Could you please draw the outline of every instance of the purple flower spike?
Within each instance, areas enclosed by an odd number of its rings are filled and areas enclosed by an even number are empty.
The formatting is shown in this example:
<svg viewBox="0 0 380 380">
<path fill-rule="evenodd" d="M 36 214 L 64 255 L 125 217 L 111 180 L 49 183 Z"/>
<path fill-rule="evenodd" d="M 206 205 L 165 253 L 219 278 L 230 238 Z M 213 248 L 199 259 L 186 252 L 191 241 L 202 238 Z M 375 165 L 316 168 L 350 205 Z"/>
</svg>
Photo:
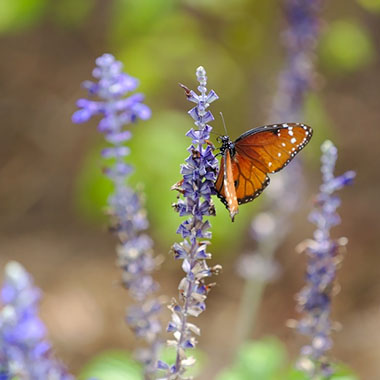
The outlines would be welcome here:
<svg viewBox="0 0 380 380">
<path fill-rule="evenodd" d="M 152 279 L 152 274 L 159 264 L 153 253 L 153 242 L 144 232 L 149 226 L 140 196 L 125 183 L 134 168 L 125 162 L 125 157 L 129 155 L 130 150 L 125 144 L 132 136 L 132 132 L 124 127 L 139 120 L 145 120 L 150 118 L 151 112 L 150 108 L 141 102 L 145 99 L 143 94 L 136 93 L 126 97 L 127 93 L 136 89 L 138 80 L 122 72 L 122 63 L 118 61 L 110 54 L 104 54 L 96 60 L 97 67 L 93 71 L 93 76 L 99 81 L 95 82 L 87 81 L 82 84 L 89 92 L 89 96 L 97 96 L 98 100 L 80 99 L 77 104 L 81 109 L 73 114 L 73 122 L 83 122 L 97 114 L 103 116 L 98 125 L 98 130 L 105 135 L 105 140 L 112 146 L 105 148 L 102 152 L 102 158 L 107 159 L 112 158 L 114 162 L 113 166 L 107 167 L 104 171 L 114 185 L 115 190 L 108 200 L 109 210 L 112 220 L 112 229 L 120 240 L 117 248 L 118 264 L 123 271 L 122 280 L 136 304 L 128 309 L 126 320 L 138 338 L 142 339 L 146 342 L 147 348 L 138 351 L 138 359 L 144 363 L 145 380 L 153 379 L 156 366 L 158 351 L 161 344 L 159 337 L 161 327 L 158 317 L 161 307 L 161 302 L 156 299 L 154 295 L 158 288 L 158 284 Z"/>
<path fill-rule="evenodd" d="M 314 53 L 318 40 L 320 29 L 320 21 L 318 16 L 321 10 L 322 0 L 286 0 L 284 10 L 289 27 L 284 34 L 284 42 L 286 47 L 287 61 L 286 65 L 279 78 L 279 88 L 274 103 L 274 114 L 281 120 L 297 120 L 302 111 L 305 95 L 314 85 L 315 80 L 314 63 Z"/>
<path fill-rule="evenodd" d="M 321 169 L 323 180 L 317 200 L 315 208 L 310 215 L 310 219 L 317 227 L 312 240 L 308 240 L 300 244 L 300 250 L 306 253 L 308 257 L 308 261 L 306 273 L 306 285 L 297 296 L 298 304 L 298 309 L 304 316 L 298 321 L 290 321 L 290 326 L 295 327 L 302 334 L 310 337 L 312 343 L 302 348 L 300 357 L 296 366 L 311 378 L 320 378 L 327 379 L 331 377 L 332 369 L 326 353 L 332 348 L 332 340 L 330 336 L 334 326 L 330 318 L 332 296 L 336 293 L 335 279 L 337 270 L 342 259 L 342 249 L 347 243 L 347 238 L 334 239 L 330 238 L 330 229 L 341 222 L 336 210 L 340 203 L 340 199 L 332 193 L 352 182 L 356 174 L 350 170 L 341 176 L 335 177 L 333 172 L 337 158 L 337 150 L 331 141 L 325 141 L 322 145 Z"/>
<path fill-rule="evenodd" d="M 214 91 L 207 92 L 207 80 L 206 73 L 203 67 L 199 67 L 195 72 L 199 83 L 199 95 L 183 86 L 189 101 L 197 104 L 189 113 L 194 120 L 197 129 L 192 129 L 185 134 L 193 141 L 188 150 L 190 154 L 181 167 L 182 180 L 173 187 L 183 195 L 185 199 L 179 199 L 173 208 L 182 216 L 189 216 L 179 227 L 177 231 L 183 238 L 182 243 L 175 243 L 172 248 L 174 258 L 182 260 L 182 268 L 185 274 L 179 285 L 179 303 L 175 299 L 170 306 L 172 316 L 166 331 L 173 333 L 174 339 L 168 341 L 168 345 L 175 347 L 177 352 L 175 364 L 171 366 L 160 361 L 159 368 L 166 373 L 159 379 L 175 380 L 186 379 L 186 369 L 195 363 L 195 358 L 187 356 L 186 350 L 193 348 L 198 344 L 194 335 L 200 335 L 200 329 L 188 321 L 188 317 L 197 317 L 206 309 L 205 302 L 211 286 L 206 284 L 205 280 L 213 274 L 218 273 L 221 268 L 218 264 L 210 269 L 205 261 L 211 258 L 211 254 L 206 252 L 207 247 L 210 243 L 207 239 L 211 239 L 210 223 L 203 218 L 216 214 L 211 198 L 214 193 L 214 185 L 218 164 L 211 147 L 205 143 L 209 138 L 212 127 L 206 124 L 214 119 L 210 111 L 206 111 L 210 103 L 218 98 Z"/>
<path fill-rule="evenodd" d="M 288 168 L 271 179 L 271 184 L 265 193 L 267 201 L 266 211 L 257 215 L 252 224 L 252 234 L 257 243 L 257 249 L 249 260 L 243 257 L 238 265 L 238 273 L 247 280 L 242 301 L 238 324 L 238 341 L 243 342 L 251 336 L 254 322 L 263 293 L 264 285 L 272 277 L 259 274 L 263 261 L 269 273 L 274 272 L 270 267 L 277 268 L 276 262 L 272 260 L 276 252 L 281 245 L 291 227 L 292 221 L 291 215 L 298 209 L 301 202 L 304 184 L 300 162 L 297 157 Z M 314 65 L 315 51 L 318 41 L 320 26 L 319 14 L 321 10 L 322 0 L 283 0 L 284 16 L 288 25 L 283 35 L 285 54 L 284 66 L 279 75 L 277 89 L 271 109 L 270 119 L 273 124 L 287 121 L 294 122 L 302 122 L 305 99 L 308 92 L 313 89 L 316 75 Z M 261 255 L 261 263 L 255 256 L 257 255 Z M 249 272 L 253 276 L 246 276 Z"/>
<path fill-rule="evenodd" d="M 0 327 L 0 379 L 11 379 L 15 378 L 35 380 L 45 379 L 68 380 L 75 380 L 72 376 L 68 374 L 63 365 L 53 357 L 50 343 L 46 339 L 46 329 L 38 314 L 41 291 L 33 285 L 33 280 L 23 267 L 18 262 L 9 262 L 5 268 L 5 277 L 3 286 L 1 290 Z"/>
</svg>

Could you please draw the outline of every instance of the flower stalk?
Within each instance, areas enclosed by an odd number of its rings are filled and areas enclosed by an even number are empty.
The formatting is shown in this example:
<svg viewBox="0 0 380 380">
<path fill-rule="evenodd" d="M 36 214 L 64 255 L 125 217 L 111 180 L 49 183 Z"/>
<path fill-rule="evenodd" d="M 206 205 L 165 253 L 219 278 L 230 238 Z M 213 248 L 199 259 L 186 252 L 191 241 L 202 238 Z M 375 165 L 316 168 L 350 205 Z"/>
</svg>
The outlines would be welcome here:
<svg viewBox="0 0 380 380">
<path fill-rule="evenodd" d="M 169 307 L 172 313 L 171 320 L 168 325 L 167 331 L 173 333 L 174 339 L 168 341 L 168 345 L 176 348 L 176 359 L 174 364 L 170 365 L 162 361 L 159 362 L 159 368 L 164 371 L 163 379 L 173 380 L 186 379 L 186 369 L 195 363 L 195 359 L 187 354 L 187 350 L 196 346 L 197 342 L 195 336 L 200 335 L 200 329 L 194 324 L 189 321 L 189 317 L 198 317 L 206 308 L 205 302 L 210 289 L 215 284 L 205 283 L 208 277 L 219 272 L 221 268 L 218 264 L 210 268 L 205 260 L 211 259 L 211 254 L 207 252 L 211 237 L 210 222 L 204 218 L 216 214 L 211 198 L 214 193 L 214 182 L 216 178 L 218 163 L 213 153 L 213 149 L 208 141 L 212 128 L 208 123 L 215 119 L 207 107 L 219 97 L 212 90 L 207 93 L 207 80 L 206 73 L 203 67 L 199 67 L 196 71 L 200 95 L 182 85 L 189 100 L 197 105 L 188 112 L 194 120 L 196 127 L 189 130 L 186 135 L 193 141 L 188 149 L 189 155 L 181 167 L 182 180 L 172 187 L 182 196 L 174 206 L 179 215 L 188 217 L 181 224 L 176 232 L 182 236 L 183 242 L 173 244 L 172 250 L 175 259 L 182 260 L 182 268 L 186 275 L 179 283 L 179 303 L 175 299 Z"/>
<path fill-rule="evenodd" d="M 340 218 L 336 211 L 340 204 L 340 198 L 333 193 L 352 183 L 356 172 L 349 171 L 337 177 L 334 176 L 334 169 L 337 158 L 337 149 L 331 141 L 325 141 L 322 145 L 321 169 L 323 181 L 316 202 L 315 208 L 309 216 L 309 220 L 317 227 L 313 238 L 300 244 L 298 251 L 306 253 L 308 260 L 306 274 L 306 285 L 297 296 L 298 306 L 297 310 L 303 315 L 299 321 L 290 321 L 290 326 L 296 328 L 300 334 L 308 336 L 312 342 L 302 348 L 297 367 L 308 375 L 310 379 L 329 379 L 333 371 L 327 352 L 331 349 L 332 345 L 331 333 L 334 329 L 334 324 L 330 319 L 332 298 L 337 292 L 338 288 L 335 282 L 336 273 L 343 258 L 342 254 L 348 238 L 333 239 L 330 235 L 330 229 L 340 223 Z"/>
</svg>

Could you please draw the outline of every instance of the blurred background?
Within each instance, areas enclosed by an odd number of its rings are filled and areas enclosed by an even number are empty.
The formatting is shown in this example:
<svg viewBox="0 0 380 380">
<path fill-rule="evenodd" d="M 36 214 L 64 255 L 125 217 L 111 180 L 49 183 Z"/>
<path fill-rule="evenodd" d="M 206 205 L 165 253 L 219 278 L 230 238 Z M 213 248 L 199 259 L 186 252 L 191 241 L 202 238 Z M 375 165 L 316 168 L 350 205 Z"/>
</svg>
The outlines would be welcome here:
<svg viewBox="0 0 380 380">
<path fill-rule="evenodd" d="M 20 261 L 33 276 L 44 293 L 41 312 L 58 355 L 75 374 L 91 356 L 106 349 L 132 349 L 137 342 L 122 319 L 130 299 L 119 285 L 120 273 L 115 264 L 115 238 L 109 234 L 103 211 L 111 185 L 102 177 L 100 151 L 103 145 L 94 121 L 85 125 L 72 125 L 71 120 L 76 100 L 86 95 L 79 83 L 90 78 L 95 58 L 107 51 L 125 63 L 125 71 L 141 80 L 140 88 L 153 112 L 151 120 L 134 125 L 130 160 L 137 169 L 132 181 L 145 189 L 147 206 L 157 253 L 167 258 L 157 277 L 164 293 L 170 298 L 177 295 L 177 286 L 182 274 L 180 266 L 168 253 L 172 243 L 181 239 L 174 233 L 180 221 L 171 207 L 176 195 L 168 189 L 180 178 L 179 166 L 187 155 L 184 134 L 193 124 L 186 111 L 191 108 L 177 82 L 196 88 L 195 70 L 200 64 L 206 68 L 210 87 L 221 97 L 211 108 L 215 116 L 222 110 L 231 138 L 255 126 L 283 120 L 269 120 L 270 108 L 284 60 L 282 32 L 286 26 L 280 2 L 272 0 L 111 0 L 1 0 L 0 5 L 0 131 L 0 267 L 11 259 Z M 307 97 L 304 121 L 313 127 L 315 136 L 303 154 L 306 194 L 292 220 L 293 228 L 275 256 L 281 267 L 281 275 L 266 288 L 252 337 L 257 338 L 274 335 L 284 341 L 292 360 L 304 341 L 284 325 L 287 319 L 296 317 L 294 296 L 304 284 L 305 258 L 294 251 L 300 241 L 312 236 L 313 226 L 305 222 L 320 182 L 319 163 L 320 143 L 327 138 L 332 139 L 339 149 L 337 174 L 350 169 L 358 171 L 355 185 L 342 191 L 341 224 L 333 232 L 334 237 L 349 237 L 348 251 L 338 275 L 341 289 L 333 304 L 333 319 L 342 323 L 343 329 L 335 335 L 332 356 L 348 364 L 362 379 L 371 380 L 380 378 L 380 241 L 378 237 L 380 206 L 379 148 L 380 28 L 380 0 L 335 1 L 325 3 L 322 15 L 323 24 L 316 65 L 318 76 L 317 90 Z M 198 320 L 202 333 L 199 346 L 207 355 L 207 379 L 230 360 L 237 347 L 225 343 L 234 341 L 238 307 L 243 285 L 235 270 L 238 254 L 256 248 L 249 232 L 251 218 L 261 209 L 262 201 L 258 200 L 244 207 L 232 226 L 227 211 L 218 202 L 217 217 L 212 220 L 214 237 L 212 246 L 213 262 L 222 264 L 224 269 L 208 301 L 208 310 Z M 212 123 L 216 132 L 223 133 L 222 121 L 218 118 Z"/>
</svg>

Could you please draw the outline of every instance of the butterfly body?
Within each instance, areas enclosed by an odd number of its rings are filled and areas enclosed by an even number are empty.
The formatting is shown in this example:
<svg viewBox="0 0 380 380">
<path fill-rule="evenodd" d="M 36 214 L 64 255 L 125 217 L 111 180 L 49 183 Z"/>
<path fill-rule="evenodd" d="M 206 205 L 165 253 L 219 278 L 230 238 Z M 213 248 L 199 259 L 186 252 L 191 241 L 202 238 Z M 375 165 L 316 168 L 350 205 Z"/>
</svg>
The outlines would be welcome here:
<svg viewBox="0 0 380 380">
<path fill-rule="evenodd" d="M 310 141 L 312 134 L 312 129 L 305 124 L 293 123 L 286 123 L 259 127 L 247 131 L 234 141 L 230 140 L 229 136 L 220 137 L 221 143 L 220 152 L 222 156 L 218 175 L 215 185 L 216 193 L 228 210 L 233 221 L 235 216 L 238 212 L 238 205 L 253 201 L 268 185 L 270 180 L 267 174 L 277 172 L 287 165 L 300 150 Z"/>
</svg>

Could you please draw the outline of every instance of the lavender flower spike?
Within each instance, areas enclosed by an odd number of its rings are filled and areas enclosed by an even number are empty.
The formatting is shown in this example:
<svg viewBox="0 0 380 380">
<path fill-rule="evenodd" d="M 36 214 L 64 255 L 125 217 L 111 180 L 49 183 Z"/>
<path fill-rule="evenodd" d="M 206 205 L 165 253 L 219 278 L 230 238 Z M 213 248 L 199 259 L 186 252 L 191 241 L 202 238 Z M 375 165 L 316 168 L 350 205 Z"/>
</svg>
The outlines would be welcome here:
<svg viewBox="0 0 380 380">
<path fill-rule="evenodd" d="M 308 375 L 310 379 L 329 378 L 333 372 L 332 367 L 326 354 L 332 348 L 332 340 L 330 336 L 334 326 L 330 319 L 331 305 L 332 296 L 336 293 L 335 279 L 337 270 L 342 259 L 342 247 L 347 244 L 347 238 L 334 239 L 330 238 L 330 229 L 341 222 L 336 210 L 340 204 L 340 199 L 333 193 L 352 183 L 355 176 L 354 171 L 349 171 L 336 178 L 333 173 L 337 156 L 337 149 L 331 141 L 325 141 L 322 145 L 321 169 L 323 180 L 317 200 L 316 208 L 310 213 L 309 220 L 318 227 L 314 233 L 314 239 L 301 243 L 301 250 L 307 254 L 308 260 L 306 275 L 307 284 L 297 296 L 298 304 L 298 309 L 303 315 L 299 321 L 290 321 L 290 325 L 297 328 L 300 333 L 310 337 L 312 343 L 302 348 L 300 357 L 297 363 L 297 367 Z"/>
<path fill-rule="evenodd" d="M 194 348 L 197 342 L 194 335 L 200 335 L 199 327 L 188 321 L 189 316 L 198 317 L 206 308 L 205 302 L 209 291 L 212 284 L 206 284 L 205 279 L 214 273 L 218 273 L 221 268 L 218 264 L 210 269 L 205 261 L 211 258 L 211 254 L 207 252 L 207 247 L 210 243 L 211 234 L 210 230 L 210 223 L 203 218 L 215 214 L 215 210 L 210 197 L 214 192 L 214 184 L 218 163 L 209 144 L 205 145 L 212 129 L 207 123 L 214 119 L 212 113 L 206 110 L 212 102 L 218 98 L 214 91 L 207 92 L 206 86 L 207 82 L 206 72 L 203 67 L 199 67 L 196 71 L 198 83 L 199 95 L 183 86 L 189 101 L 196 103 L 195 107 L 188 112 L 193 119 L 197 128 L 187 132 L 186 136 L 191 137 L 192 143 L 188 149 L 190 154 L 181 168 L 182 180 L 174 187 L 183 195 L 184 199 L 179 199 L 175 207 L 181 216 L 189 216 L 179 227 L 177 233 L 182 235 L 183 239 L 182 243 L 175 243 L 172 249 L 175 259 L 183 260 L 182 265 L 185 275 L 179 285 L 180 302 L 174 300 L 170 307 L 173 315 L 166 331 L 174 333 L 174 340 L 168 340 L 168 345 L 176 347 L 176 362 L 171 366 L 161 361 L 159 363 L 159 369 L 164 370 L 166 375 L 161 379 L 186 379 L 186 368 L 194 363 L 196 359 L 187 356 L 186 349 Z"/>
<path fill-rule="evenodd" d="M 258 308 L 262 298 L 265 284 L 260 277 L 246 276 L 247 272 L 256 273 L 262 267 L 255 268 L 256 263 L 261 261 L 261 266 L 265 261 L 265 267 L 270 271 L 276 267 L 274 256 L 291 227 L 291 216 L 295 211 L 302 200 L 304 183 L 300 161 L 297 157 L 288 168 L 271 179 L 271 184 L 265 192 L 267 206 L 265 211 L 255 216 L 252 225 L 252 234 L 258 245 L 257 254 L 262 256 L 242 257 L 238 267 L 239 274 L 246 279 L 237 325 L 237 336 L 239 345 L 251 336 Z M 279 75 L 276 93 L 274 97 L 270 115 L 271 123 L 290 121 L 302 121 L 303 110 L 306 96 L 314 87 L 316 75 L 315 70 L 315 52 L 321 28 L 320 13 L 323 4 L 323 0 L 285 0 L 280 3 L 283 5 L 284 15 L 288 25 L 283 34 L 283 42 L 285 49 L 285 55 L 284 66 Z M 288 202 L 283 202 L 284 198 Z"/>
<path fill-rule="evenodd" d="M 142 103 L 144 96 L 138 92 L 125 98 L 127 93 L 136 89 L 138 81 L 134 78 L 122 72 L 122 63 L 118 61 L 110 54 L 105 54 L 96 60 L 97 67 L 92 71 L 97 82 L 86 81 L 82 85 L 88 90 L 90 95 L 97 96 L 99 100 L 80 99 L 77 104 L 80 109 L 73 114 L 73 121 L 78 123 L 87 121 L 94 115 L 99 114 L 103 116 L 98 125 L 99 131 L 104 134 L 106 141 L 111 145 L 103 150 L 102 155 L 104 159 L 114 159 L 113 164 L 104 171 L 114 185 L 115 191 L 109 198 L 108 202 L 113 223 L 112 229 L 116 234 L 120 243 L 117 248 L 118 262 L 123 271 L 122 278 L 124 285 L 129 291 L 136 304 L 127 311 L 127 321 L 138 338 L 144 339 L 148 347 L 139 351 L 137 356 L 143 362 L 145 371 L 145 379 L 152 379 L 156 370 L 156 363 L 160 342 L 159 337 L 161 326 L 158 319 L 161 303 L 154 295 L 159 285 L 152 279 L 152 272 L 157 268 L 158 259 L 153 256 L 152 241 L 144 231 L 148 226 L 146 213 L 142 206 L 141 198 L 126 182 L 133 168 L 125 162 L 125 158 L 129 153 L 129 149 L 125 144 L 131 137 L 131 132 L 124 127 L 140 119 L 144 120 L 149 118 L 151 114 L 149 107 Z"/>
<path fill-rule="evenodd" d="M 20 379 L 39 380 L 43 379 L 66 380 L 74 380 L 61 363 L 54 358 L 50 344 L 46 339 L 46 328 L 38 316 L 39 302 L 41 294 L 40 290 L 33 285 L 33 280 L 19 262 L 9 262 L 5 268 L 5 277 L 1 292 L 0 325 L 0 379 Z"/>
<path fill-rule="evenodd" d="M 314 87 L 316 75 L 314 70 L 315 52 L 321 27 L 319 15 L 323 4 L 323 0 L 285 0 L 284 5 L 285 16 L 289 26 L 285 31 L 283 36 L 286 49 L 286 62 L 285 67 L 281 73 L 279 79 L 278 91 L 274 99 L 272 112 L 274 117 L 283 120 L 289 121 L 298 120 L 302 113 L 305 96 L 309 90 Z"/>
</svg>

